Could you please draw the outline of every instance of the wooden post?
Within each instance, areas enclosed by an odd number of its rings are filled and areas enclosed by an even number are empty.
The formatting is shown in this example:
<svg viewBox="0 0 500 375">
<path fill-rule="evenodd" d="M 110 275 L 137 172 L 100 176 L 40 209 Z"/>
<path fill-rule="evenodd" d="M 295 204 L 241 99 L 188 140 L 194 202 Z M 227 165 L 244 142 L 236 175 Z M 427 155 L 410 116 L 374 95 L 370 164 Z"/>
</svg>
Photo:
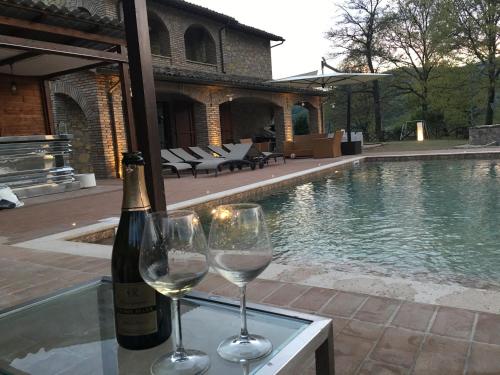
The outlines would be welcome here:
<svg viewBox="0 0 500 375">
<path fill-rule="evenodd" d="M 55 126 L 53 113 L 52 106 L 52 101 L 50 95 L 50 89 L 48 81 L 42 80 L 40 83 L 40 90 L 42 95 L 43 115 L 44 113 L 45 126 L 46 134 L 53 135 L 55 134 Z"/>
<path fill-rule="evenodd" d="M 166 210 L 166 206 L 160 153 L 159 132 L 157 122 L 156 98 L 154 85 L 154 81 L 147 14 L 146 0 L 123 0 L 124 20 L 127 44 L 132 93 L 132 105 L 138 150 L 142 151 L 146 163 L 145 170 L 147 188 L 153 211 Z"/>
<path fill-rule="evenodd" d="M 130 79 L 129 66 L 128 64 L 123 63 L 119 65 L 120 77 L 120 81 L 122 97 L 122 110 L 124 121 L 124 125 L 126 133 L 127 145 L 127 151 L 136 151 L 138 150 L 134 117 L 132 106 L 132 92 Z"/>
</svg>

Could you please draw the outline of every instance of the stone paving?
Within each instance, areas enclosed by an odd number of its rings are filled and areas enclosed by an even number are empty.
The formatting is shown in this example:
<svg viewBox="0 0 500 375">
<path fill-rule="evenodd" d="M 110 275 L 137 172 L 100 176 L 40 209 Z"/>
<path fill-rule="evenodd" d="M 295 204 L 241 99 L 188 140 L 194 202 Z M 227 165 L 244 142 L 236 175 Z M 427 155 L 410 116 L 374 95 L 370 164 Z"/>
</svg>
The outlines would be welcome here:
<svg viewBox="0 0 500 375">
<path fill-rule="evenodd" d="M 5 210 L 0 212 L 0 244 L 2 236 L 5 243 L 15 243 L 24 241 L 82 226 L 93 224 L 97 221 L 112 216 L 119 216 L 122 196 L 120 180 L 104 180 L 98 182 L 98 188 L 91 189 L 33 198 L 25 200 L 25 207 L 12 210 Z M 229 172 L 225 170 L 217 177 L 201 173 L 196 179 L 187 173 L 179 179 L 170 175 L 165 180 L 165 187 L 167 204 L 175 203 L 261 181 L 281 176 L 337 161 L 343 158 L 335 159 L 303 159 L 287 160 L 286 165 L 281 162 L 276 164 L 272 161 L 264 168 L 251 171 L 247 168 L 240 171 Z"/>
<path fill-rule="evenodd" d="M 258 279 L 248 285 L 248 301 L 326 316 L 333 319 L 335 343 L 335 360 L 336 374 L 420 374 L 424 375 L 481 374 L 500 374 L 500 316 L 466 310 L 406 302 L 399 300 L 295 284 Z M 51 292 L 111 273 L 109 260 L 68 255 L 54 257 L 52 253 L 24 249 L 0 244 L 0 309 L 24 302 Z M 196 289 L 216 295 L 237 299 L 238 288 L 217 275 L 209 274 Z M 314 372 L 310 369 L 297 370 L 297 374 L 309 374 Z"/>
<path fill-rule="evenodd" d="M 489 314 L 440 306 L 412 303 L 399 300 L 289 283 L 258 279 L 249 285 L 248 296 L 250 301 L 324 315 L 334 320 L 336 374 L 500 374 L 500 315 Z M 109 260 L 23 249 L 5 244 L 0 246 L 0 310 L 63 288 L 110 273 Z M 24 208 L 0 212 L 0 236 L 4 238 L 4 242 L 13 243 L 69 229 L 77 225 L 86 225 L 106 217 L 118 215 L 122 191 L 116 182 L 109 182 L 98 192 L 84 191 L 63 196 L 33 199 Z M 318 161 L 305 159 L 257 171 L 222 174 L 219 178 L 203 177 L 196 182 L 193 178 L 167 179 L 166 188 L 169 203 L 197 197 L 208 190 L 215 192 L 318 165 Z M 209 274 L 199 286 L 199 290 L 236 299 L 238 289 L 217 275 Z M 298 370 L 297 374 L 311 374 L 310 370 Z"/>
</svg>

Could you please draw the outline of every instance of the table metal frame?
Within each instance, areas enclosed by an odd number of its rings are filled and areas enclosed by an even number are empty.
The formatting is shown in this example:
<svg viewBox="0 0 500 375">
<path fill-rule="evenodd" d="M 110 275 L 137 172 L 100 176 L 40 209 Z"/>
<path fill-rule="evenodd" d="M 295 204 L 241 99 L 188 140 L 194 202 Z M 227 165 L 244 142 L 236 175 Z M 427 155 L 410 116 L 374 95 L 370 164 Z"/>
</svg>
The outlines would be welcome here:
<svg viewBox="0 0 500 375">
<path fill-rule="evenodd" d="M 254 375 L 285 375 L 302 366 L 312 353 L 315 353 L 316 375 L 334 375 L 335 371 L 334 364 L 334 346 L 332 320 L 324 317 L 304 313 L 255 303 L 247 303 L 247 308 L 257 312 L 298 319 L 310 322 L 309 326 L 292 339 L 289 343 L 257 371 Z M 111 277 L 103 277 L 75 285 L 75 286 L 59 290 L 44 296 L 0 311 L 0 318 L 27 309 L 31 308 L 62 296 L 76 292 L 81 289 L 85 289 L 98 284 L 111 282 Z M 202 292 L 194 291 L 184 298 L 188 300 L 199 301 L 206 301 L 237 308 L 240 302 L 229 298 L 211 295 Z"/>
</svg>

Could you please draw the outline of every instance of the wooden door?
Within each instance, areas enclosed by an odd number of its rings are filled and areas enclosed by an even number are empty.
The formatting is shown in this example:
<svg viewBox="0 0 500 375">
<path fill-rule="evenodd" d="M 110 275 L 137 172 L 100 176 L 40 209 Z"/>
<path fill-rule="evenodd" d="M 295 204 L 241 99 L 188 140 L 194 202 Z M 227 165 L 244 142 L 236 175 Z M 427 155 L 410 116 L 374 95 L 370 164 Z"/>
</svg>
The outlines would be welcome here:
<svg viewBox="0 0 500 375">
<path fill-rule="evenodd" d="M 194 124 L 193 117 L 193 104 L 189 102 L 183 101 L 175 101 L 174 106 L 175 134 L 176 132 L 176 147 L 183 147 L 196 146 L 196 137 Z"/>
<path fill-rule="evenodd" d="M 172 131 L 170 121 L 169 107 L 168 102 L 157 102 L 157 113 L 158 119 L 159 135 L 160 145 L 162 149 L 166 148 L 170 148 L 173 146 Z"/>
<path fill-rule="evenodd" d="M 226 103 L 220 106 L 220 117 L 221 135 L 222 143 L 232 143 L 236 140 L 233 139 L 233 133 L 231 113 L 231 103 Z"/>
</svg>

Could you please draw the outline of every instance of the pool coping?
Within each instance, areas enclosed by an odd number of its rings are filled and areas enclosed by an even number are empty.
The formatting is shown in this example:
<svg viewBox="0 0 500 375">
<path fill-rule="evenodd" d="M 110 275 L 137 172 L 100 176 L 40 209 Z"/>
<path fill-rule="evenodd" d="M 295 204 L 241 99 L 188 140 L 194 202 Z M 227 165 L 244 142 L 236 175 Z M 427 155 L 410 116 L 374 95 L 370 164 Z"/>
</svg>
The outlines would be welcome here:
<svg viewBox="0 0 500 375">
<path fill-rule="evenodd" d="M 296 267 L 273 262 L 261 276 L 261 278 L 279 281 L 288 281 L 308 285 L 406 300 L 495 313 L 500 313 L 500 292 L 492 290 L 470 288 L 455 284 L 443 284 L 425 283 L 408 279 L 403 279 L 350 272 L 330 271 L 324 272 L 320 269 L 311 267 Z M 500 158 L 500 148 L 497 150 L 461 150 L 457 152 L 416 153 L 376 155 L 365 155 L 349 157 L 339 161 L 322 165 L 312 168 L 192 199 L 168 205 L 166 210 L 172 210 L 196 207 L 200 209 L 250 197 L 268 191 L 279 190 L 306 180 L 309 181 L 363 162 L 416 160 L 469 158 L 476 159 Z M 110 229 L 118 225 L 119 217 L 111 217 L 99 221 L 98 223 L 18 243 L 11 245 L 28 249 L 110 259 L 112 246 L 80 242 L 76 242 L 75 238 Z"/>
</svg>

